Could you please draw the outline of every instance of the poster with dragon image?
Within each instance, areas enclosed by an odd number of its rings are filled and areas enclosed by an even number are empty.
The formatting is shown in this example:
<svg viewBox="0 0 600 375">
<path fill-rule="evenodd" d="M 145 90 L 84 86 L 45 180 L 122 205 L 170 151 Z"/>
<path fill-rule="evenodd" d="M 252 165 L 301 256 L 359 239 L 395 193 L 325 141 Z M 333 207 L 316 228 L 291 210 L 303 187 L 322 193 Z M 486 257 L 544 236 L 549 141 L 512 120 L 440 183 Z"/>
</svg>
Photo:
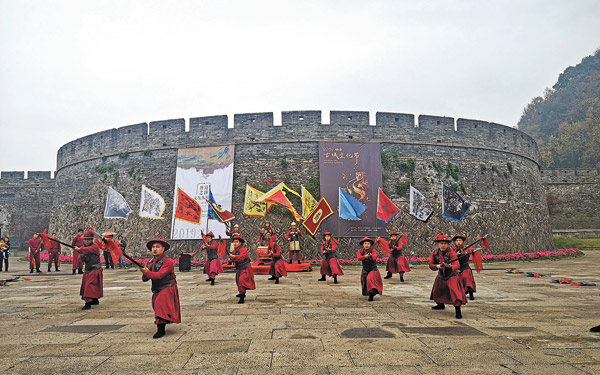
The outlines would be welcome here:
<svg viewBox="0 0 600 375">
<path fill-rule="evenodd" d="M 335 212 L 324 224 L 324 230 L 331 231 L 337 237 L 385 236 L 385 224 L 376 219 L 378 188 L 382 186 L 381 147 L 379 143 L 343 143 L 319 142 L 319 158 L 320 192 L 331 205 Z M 358 216 L 358 220 L 345 220 L 339 217 L 340 210 L 339 203 L 341 194 L 352 197 L 367 208 Z"/>
</svg>

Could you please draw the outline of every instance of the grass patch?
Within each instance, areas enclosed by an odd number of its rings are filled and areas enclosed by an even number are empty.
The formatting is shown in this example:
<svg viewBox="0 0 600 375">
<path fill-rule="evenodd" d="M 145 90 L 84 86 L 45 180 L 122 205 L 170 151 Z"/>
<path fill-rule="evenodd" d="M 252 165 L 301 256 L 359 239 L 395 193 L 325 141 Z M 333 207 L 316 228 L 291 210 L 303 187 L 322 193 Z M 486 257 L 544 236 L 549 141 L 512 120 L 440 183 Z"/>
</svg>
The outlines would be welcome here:
<svg viewBox="0 0 600 375">
<path fill-rule="evenodd" d="M 561 238 L 559 239 L 554 239 L 554 244 L 556 248 L 593 248 L 600 249 L 600 238 L 576 239 L 578 238 Z"/>
</svg>

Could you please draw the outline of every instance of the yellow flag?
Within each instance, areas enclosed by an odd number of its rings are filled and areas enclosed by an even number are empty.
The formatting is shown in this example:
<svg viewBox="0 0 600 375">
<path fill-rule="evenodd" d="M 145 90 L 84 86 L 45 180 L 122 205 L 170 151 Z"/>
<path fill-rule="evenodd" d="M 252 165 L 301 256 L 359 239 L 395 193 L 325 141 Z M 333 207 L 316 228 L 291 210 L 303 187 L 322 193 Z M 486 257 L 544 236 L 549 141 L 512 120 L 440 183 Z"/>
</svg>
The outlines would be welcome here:
<svg viewBox="0 0 600 375">
<path fill-rule="evenodd" d="M 307 189 L 303 186 L 301 186 L 301 190 L 302 196 L 301 198 L 302 202 L 302 216 L 305 218 L 311 213 L 318 203 Z"/>
<path fill-rule="evenodd" d="M 256 217 L 265 217 L 268 210 L 268 203 L 256 202 L 256 199 L 265 194 L 259 190 L 252 187 L 251 185 L 247 184 L 246 187 L 245 199 L 244 208 L 244 215 Z"/>
</svg>

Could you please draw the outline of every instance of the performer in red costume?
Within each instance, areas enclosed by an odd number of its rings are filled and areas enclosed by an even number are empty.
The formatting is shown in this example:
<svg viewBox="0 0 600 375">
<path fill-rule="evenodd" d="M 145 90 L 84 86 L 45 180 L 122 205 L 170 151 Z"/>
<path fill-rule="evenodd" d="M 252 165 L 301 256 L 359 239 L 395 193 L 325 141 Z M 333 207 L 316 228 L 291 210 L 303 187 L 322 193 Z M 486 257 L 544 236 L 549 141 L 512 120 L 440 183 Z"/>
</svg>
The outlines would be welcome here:
<svg viewBox="0 0 600 375">
<path fill-rule="evenodd" d="M 273 236 L 274 232 L 270 222 L 266 222 L 264 227 L 261 231 L 259 235 L 258 242 L 258 246 L 269 246 L 269 241 L 272 236 Z"/>
<path fill-rule="evenodd" d="M 211 285 L 215 285 L 215 281 L 216 275 L 223 272 L 221 262 L 218 257 L 218 241 L 213 241 L 214 234 L 211 230 L 206 236 L 206 241 L 201 247 L 199 251 L 206 250 L 207 254 L 207 258 L 204 265 L 204 273 L 208 275 L 209 278 L 205 281 L 210 281 Z"/>
<path fill-rule="evenodd" d="M 276 235 L 271 236 L 272 249 L 270 249 L 269 254 L 271 257 L 271 263 L 269 273 L 272 276 L 267 280 L 275 280 L 275 284 L 279 284 L 279 277 L 286 277 L 287 273 L 286 269 L 285 262 L 282 258 L 281 249 L 277 242 L 278 239 Z"/>
<path fill-rule="evenodd" d="M 73 254 L 72 273 L 75 274 L 76 273 L 76 269 L 79 274 L 83 274 L 83 262 L 80 258 L 80 254 L 78 252 L 74 251 L 73 250 Z M 76 236 L 73 237 L 71 245 L 75 247 L 81 247 L 83 246 L 83 242 L 82 238 L 84 231 L 83 229 L 79 229 Z"/>
<path fill-rule="evenodd" d="M 253 290 L 256 288 L 254 280 L 254 275 L 251 267 L 250 266 L 251 260 L 248 251 L 243 245 L 246 241 L 240 236 L 238 236 L 233 238 L 234 250 L 229 256 L 234 262 L 236 269 L 236 284 L 237 284 L 239 293 L 235 296 L 240 298 L 239 299 L 238 303 L 244 303 L 246 294 L 246 290 Z"/>
<path fill-rule="evenodd" d="M 392 277 L 394 273 L 399 273 L 401 282 L 405 282 L 403 277 L 405 272 L 410 272 L 411 270 L 407 258 L 403 255 L 402 250 L 402 243 L 400 240 L 398 231 L 392 230 L 390 233 L 390 240 L 389 247 L 391 251 L 386 267 L 387 274 L 383 279 L 388 279 Z"/>
<path fill-rule="evenodd" d="M 464 291 L 469 294 L 469 299 L 474 301 L 474 295 L 473 295 L 476 291 L 476 286 L 472 270 L 469 265 L 470 250 L 464 248 L 464 241 L 466 237 L 456 232 L 452 238 L 456 246 L 453 249 L 456 253 L 459 258 L 459 272 L 458 276 Z"/>
<path fill-rule="evenodd" d="M 445 235 L 440 233 L 434 238 L 438 245 L 438 249 L 434 249 L 431 255 L 430 260 L 429 268 L 434 271 L 438 271 L 431 293 L 430 299 L 435 301 L 436 305 L 431 308 L 437 310 L 445 309 L 445 304 L 450 304 L 455 306 L 455 315 L 457 319 L 462 319 L 461 305 L 466 303 L 465 294 L 459 279 L 458 274 L 459 265 L 458 261 L 452 261 L 457 258 L 456 253 L 453 249 L 449 248 L 449 243 L 452 241 Z"/>
<path fill-rule="evenodd" d="M 94 238 L 94 233 L 91 231 L 87 231 L 82 235 L 83 245 L 82 247 L 76 246 L 73 251 L 78 253 L 85 264 L 85 271 L 82 277 L 82 281 L 80 291 L 81 298 L 85 301 L 85 305 L 81 308 L 86 311 L 92 307 L 90 306 L 99 304 L 99 300 L 103 295 L 103 280 L 102 267 L 100 261 L 100 248 L 93 242 Z"/>
<path fill-rule="evenodd" d="M 41 272 L 40 267 L 40 255 L 42 244 L 42 240 L 37 233 L 34 233 L 32 238 L 28 242 L 30 259 L 29 257 L 30 265 L 30 273 L 33 273 L 34 266 L 39 274 Z"/>
<path fill-rule="evenodd" d="M 179 295 L 174 270 L 174 263 L 172 259 L 167 257 L 165 252 L 170 248 L 170 244 L 161 238 L 157 238 L 148 242 L 146 246 L 152 253 L 153 259 L 145 268 L 140 269 L 143 274 L 141 279 L 145 282 L 152 280 L 152 306 L 155 313 L 155 323 L 157 326 L 157 331 L 152 337 L 156 339 L 164 336 L 166 324 L 181 322 Z"/>
<path fill-rule="evenodd" d="M 362 295 L 365 296 L 369 296 L 368 301 L 373 301 L 374 296 L 377 294 L 382 294 L 383 286 L 381 275 L 377 267 L 376 258 L 377 260 L 377 252 L 373 247 L 374 241 L 368 237 L 364 237 L 359 243 L 364 247 L 358 250 L 357 255 L 357 259 L 362 262 L 362 266 L 363 266 L 361 275 Z"/>
<path fill-rule="evenodd" d="M 59 267 L 59 259 L 61 250 L 61 246 L 60 243 L 54 241 L 50 241 L 50 245 L 49 249 L 47 249 L 49 255 L 48 262 L 48 272 L 52 272 L 51 271 L 52 262 L 54 262 L 56 272 L 60 271 L 58 267 Z M 52 233 L 51 237 L 56 239 L 56 233 Z"/>
<path fill-rule="evenodd" d="M 302 237 L 302 232 L 296 227 L 296 223 L 292 221 L 291 225 L 291 229 L 287 233 L 285 237 L 289 242 L 289 263 L 290 265 L 293 261 L 294 254 L 296 254 L 297 263 L 301 265 L 301 258 L 300 239 L 301 235 Z"/>
<path fill-rule="evenodd" d="M 340 275 L 344 275 L 341 267 L 338 261 L 336 252 L 337 246 L 337 242 L 332 236 L 332 232 L 327 231 L 323 234 L 324 240 L 321 246 L 321 253 L 326 257 L 322 260 L 320 270 L 321 278 L 316 281 L 326 281 L 326 276 L 333 276 L 334 282 L 336 284 L 338 283 L 337 276 Z"/>
</svg>

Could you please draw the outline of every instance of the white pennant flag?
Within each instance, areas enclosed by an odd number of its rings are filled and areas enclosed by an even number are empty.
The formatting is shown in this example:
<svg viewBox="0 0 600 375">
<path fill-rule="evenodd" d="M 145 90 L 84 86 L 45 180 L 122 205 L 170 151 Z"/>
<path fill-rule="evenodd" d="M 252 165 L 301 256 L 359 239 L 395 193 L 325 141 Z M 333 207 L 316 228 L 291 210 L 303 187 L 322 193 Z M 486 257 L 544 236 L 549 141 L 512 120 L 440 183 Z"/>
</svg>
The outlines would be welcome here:
<svg viewBox="0 0 600 375">
<path fill-rule="evenodd" d="M 140 204 L 139 212 L 139 216 L 141 217 L 153 219 L 163 219 L 162 215 L 163 215 L 166 205 L 164 199 L 155 191 L 151 189 L 144 185 L 142 185 Z"/>
<path fill-rule="evenodd" d="M 432 206 L 427 202 L 425 197 L 416 189 L 411 185 L 410 188 L 410 209 L 409 213 L 418 219 L 422 221 L 427 221 L 427 220 L 433 212 Z"/>
<path fill-rule="evenodd" d="M 111 187 L 108 187 L 106 205 L 105 204 L 104 218 L 114 219 L 116 218 L 123 219 L 127 220 L 128 215 L 131 213 L 131 209 L 124 197 L 118 192 Z"/>
</svg>

